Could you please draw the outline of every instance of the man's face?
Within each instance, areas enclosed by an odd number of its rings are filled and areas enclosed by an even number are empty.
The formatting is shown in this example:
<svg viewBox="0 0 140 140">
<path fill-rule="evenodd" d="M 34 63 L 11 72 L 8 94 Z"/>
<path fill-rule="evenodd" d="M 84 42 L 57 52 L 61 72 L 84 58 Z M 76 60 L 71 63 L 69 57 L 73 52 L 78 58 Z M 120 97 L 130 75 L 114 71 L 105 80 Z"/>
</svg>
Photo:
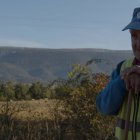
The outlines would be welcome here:
<svg viewBox="0 0 140 140">
<path fill-rule="evenodd" d="M 131 38 L 132 46 L 133 52 L 135 57 L 140 61 L 140 30 L 130 30 Z"/>
</svg>

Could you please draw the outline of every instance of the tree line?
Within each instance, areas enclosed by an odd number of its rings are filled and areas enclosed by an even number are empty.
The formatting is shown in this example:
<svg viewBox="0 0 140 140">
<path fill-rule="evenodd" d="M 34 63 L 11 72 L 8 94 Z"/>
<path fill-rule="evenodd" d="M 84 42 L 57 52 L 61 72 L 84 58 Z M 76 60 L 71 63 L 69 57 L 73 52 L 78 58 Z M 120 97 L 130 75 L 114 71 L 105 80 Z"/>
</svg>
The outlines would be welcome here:
<svg viewBox="0 0 140 140">
<path fill-rule="evenodd" d="M 44 86 L 41 82 L 37 82 L 30 84 L 26 84 L 20 83 L 14 84 L 11 82 L 8 82 L 0 84 L 0 100 L 3 101 L 8 99 L 11 100 L 26 100 L 35 99 L 50 98 L 49 90 L 48 89 L 48 85 Z"/>
</svg>

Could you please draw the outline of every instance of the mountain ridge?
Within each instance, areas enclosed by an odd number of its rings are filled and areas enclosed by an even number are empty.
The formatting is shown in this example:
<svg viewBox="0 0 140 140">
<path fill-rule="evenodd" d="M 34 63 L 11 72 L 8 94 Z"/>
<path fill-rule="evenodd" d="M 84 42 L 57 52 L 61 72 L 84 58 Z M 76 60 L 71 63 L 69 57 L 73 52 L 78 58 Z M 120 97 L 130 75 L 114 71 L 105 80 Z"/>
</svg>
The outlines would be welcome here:
<svg viewBox="0 0 140 140">
<path fill-rule="evenodd" d="M 45 83 L 46 83 L 59 78 L 66 78 L 67 72 L 71 70 L 71 66 L 74 64 L 84 64 L 88 61 L 92 59 L 94 60 L 94 63 L 89 67 L 91 68 L 93 72 L 102 72 L 108 74 L 112 73 L 111 72 L 115 67 L 117 63 L 121 61 L 130 57 L 134 57 L 131 50 L 118 50 L 96 49 L 89 48 L 71 49 L 58 49 L 38 48 L 16 47 L 7 47 L 1 46 L 0 49 L 0 81 L 10 81 L 15 82 L 30 83 L 38 81 Z"/>
</svg>

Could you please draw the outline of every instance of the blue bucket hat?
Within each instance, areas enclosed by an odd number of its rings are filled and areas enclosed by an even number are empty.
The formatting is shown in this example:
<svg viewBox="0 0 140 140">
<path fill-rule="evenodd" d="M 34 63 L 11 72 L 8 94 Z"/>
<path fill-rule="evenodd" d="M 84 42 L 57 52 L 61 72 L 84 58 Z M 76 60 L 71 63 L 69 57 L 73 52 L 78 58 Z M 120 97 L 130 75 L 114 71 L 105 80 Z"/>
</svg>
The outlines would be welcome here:
<svg viewBox="0 0 140 140">
<path fill-rule="evenodd" d="M 136 8 L 135 7 L 133 14 L 132 20 L 131 21 L 122 31 L 129 29 L 140 30 L 140 7 Z"/>
</svg>

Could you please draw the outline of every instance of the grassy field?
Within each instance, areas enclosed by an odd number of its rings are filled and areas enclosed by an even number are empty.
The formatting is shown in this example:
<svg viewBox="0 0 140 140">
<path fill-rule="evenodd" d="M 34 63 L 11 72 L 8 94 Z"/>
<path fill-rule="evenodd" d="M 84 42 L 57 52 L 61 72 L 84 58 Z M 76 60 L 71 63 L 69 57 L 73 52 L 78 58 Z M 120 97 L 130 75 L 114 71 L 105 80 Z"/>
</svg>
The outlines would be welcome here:
<svg viewBox="0 0 140 140">
<path fill-rule="evenodd" d="M 54 100 L 43 99 L 39 100 L 24 101 L 18 101 L 0 102 L 0 140 L 55 140 L 104 140 L 101 138 L 105 137 L 106 140 L 112 140 L 114 134 L 112 129 L 114 128 L 113 121 L 111 118 L 105 118 L 97 115 L 96 113 L 95 116 L 91 122 L 92 126 L 88 123 L 88 117 L 86 122 L 84 119 L 87 119 L 85 118 L 80 118 L 74 119 L 76 114 L 73 114 L 72 119 L 67 119 L 64 114 L 65 109 L 63 106 L 62 102 L 59 101 L 61 100 Z M 109 120 L 111 122 L 109 126 L 108 125 Z"/>
<path fill-rule="evenodd" d="M 38 100 L 22 101 L 9 101 L 8 103 L 8 107 L 9 113 L 12 113 L 12 117 L 22 120 L 37 120 L 41 119 L 54 120 L 54 112 L 55 114 L 57 110 L 58 111 L 62 110 L 62 107 L 58 107 L 59 102 L 58 100 L 50 99 L 52 100 L 46 99 L 42 99 Z M 7 102 L 0 102 L 0 109 L 1 107 L 0 113 L 1 113 L 5 110 L 6 112 L 6 108 Z"/>
<path fill-rule="evenodd" d="M 62 109 L 62 106 L 59 107 L 59 101 L 57 100 L 50 100 L 44 99 L 42 100 L 20 101 L 18 101 L 0 102 L 0 109 L 1 107 L 0 114 L 0 140 L 50 140 L 57 140 L 55 139 L 61 140 L 63 136 L 64 137 L 65 133 L 63 132 L 65 125 L 62 124 L 62 117 L 64 120 L 64 116 L 60 113 Z"/>
</svg>

